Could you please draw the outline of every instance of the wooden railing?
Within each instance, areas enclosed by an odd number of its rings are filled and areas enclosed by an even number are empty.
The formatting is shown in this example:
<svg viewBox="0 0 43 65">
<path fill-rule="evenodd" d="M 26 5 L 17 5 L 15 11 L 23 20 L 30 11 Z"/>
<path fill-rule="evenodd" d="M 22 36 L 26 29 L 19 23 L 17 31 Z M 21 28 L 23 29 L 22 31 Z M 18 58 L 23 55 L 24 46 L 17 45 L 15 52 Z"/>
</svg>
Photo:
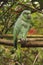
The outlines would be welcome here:
<svg viewBox="0 0 43 65">
<path fill-rule="evenodd" d="M 27 36 L 26 41 L 24 44 L 22 40 L 22 44 L 20 40 L 18 40 L 18 43 L 20 43 L 21 44 L 21 47 L 43 47 L 43 35 L 29 35 Z M 0 35 L 0 44 L 3 44 L 3 45 L 14 46 L 13 40 L 10 39 L 11 38 L 13 39 L 13 35 L 12 34 L 3 34 L 3 35 Z M 8 39 L 5 38 L 8 38 Z M 8 40 L 9 39 L 9 40 Z"/>
</svg>

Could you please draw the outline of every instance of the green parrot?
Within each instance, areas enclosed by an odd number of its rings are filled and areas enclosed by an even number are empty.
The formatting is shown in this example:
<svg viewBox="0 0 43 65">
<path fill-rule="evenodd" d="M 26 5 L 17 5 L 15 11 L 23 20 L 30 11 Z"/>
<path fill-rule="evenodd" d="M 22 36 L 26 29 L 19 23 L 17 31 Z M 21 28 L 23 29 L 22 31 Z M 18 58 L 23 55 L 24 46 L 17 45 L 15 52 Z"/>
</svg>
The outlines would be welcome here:
<svg viewBox="0 0 43 65">
<path fill-rule="evenodd" d="M 20 64 L 22 60 L 21 55 L 22 57 L 21 52 L 21 44 L 19 43 L 16 42 L 19 40 L 21 40 L 21 43 L 23 42 L 24 44 L 26 41 L 27 33 L 30 29 L 32 25 L 32 21 L 31 18 L 32 20 L 31 15 L 31 11 L 27 10 L 24 10 L 21 14 L 17 20 L 14 25 L 14 29 L 13 33 L 14 39 L 14 46 L 16 50 L 16 56 L 20 62 Z"/>
<path fill-rule="evenodd" d="M 14 28 L 13 34 L 14 38 L 14 45 L 17 50 L 17 42 L 19 38 L 21 41 L 25 41 L 26 39 L 27 33 L 30 29 L 32 25 L 31 22 L 32 24 L 31 15 L 31 11 L 27 10 L 24 10 L 19 17 L 15 23 Z"/>
<path fill-rule="evenodd" d="M 17 47 L 17 42 L 19 39 L 22 40 L 26 40 L 27 33 L 30 29 L 32 25 L 31 15 L 31 11 L 27 10 L 24 10 L 21 14 L 17 20 L 14 25 L 14 29 L 13 33 L 14 39 L 14 45 L 16 49 Z"/>
</svg>

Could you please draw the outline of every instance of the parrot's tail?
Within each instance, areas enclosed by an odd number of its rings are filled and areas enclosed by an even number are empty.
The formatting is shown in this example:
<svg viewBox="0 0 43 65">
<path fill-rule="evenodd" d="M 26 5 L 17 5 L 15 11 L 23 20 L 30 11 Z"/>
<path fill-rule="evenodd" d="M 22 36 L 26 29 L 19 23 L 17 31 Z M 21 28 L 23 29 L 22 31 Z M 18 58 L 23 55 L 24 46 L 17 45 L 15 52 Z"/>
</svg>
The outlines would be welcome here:
<svg viewBox="0 0 43 65">
<path fill-rule="evenodd" d="M 14 42 L 14 46 L 17 50 L 17 37 L 16 40 Z"/>
</svg>

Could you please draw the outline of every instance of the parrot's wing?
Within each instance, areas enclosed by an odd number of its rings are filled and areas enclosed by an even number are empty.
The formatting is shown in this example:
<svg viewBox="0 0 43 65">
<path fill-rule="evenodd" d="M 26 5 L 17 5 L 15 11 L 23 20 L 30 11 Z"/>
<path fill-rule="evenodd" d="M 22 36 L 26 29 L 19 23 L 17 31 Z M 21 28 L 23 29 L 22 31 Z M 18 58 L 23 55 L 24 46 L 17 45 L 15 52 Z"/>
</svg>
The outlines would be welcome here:
<svg viewBox="0 0 43 65">
<path fill-rule="evenodd" d="M 31 24 L 27 24 L 26 22 L 26 26 L 22 26 L 21 30 L 18 36 L 18 39 L 23 39 L 21 38 L 26 39 L 27 33 L 30 29 L 31 28 Z"/>
</svg>

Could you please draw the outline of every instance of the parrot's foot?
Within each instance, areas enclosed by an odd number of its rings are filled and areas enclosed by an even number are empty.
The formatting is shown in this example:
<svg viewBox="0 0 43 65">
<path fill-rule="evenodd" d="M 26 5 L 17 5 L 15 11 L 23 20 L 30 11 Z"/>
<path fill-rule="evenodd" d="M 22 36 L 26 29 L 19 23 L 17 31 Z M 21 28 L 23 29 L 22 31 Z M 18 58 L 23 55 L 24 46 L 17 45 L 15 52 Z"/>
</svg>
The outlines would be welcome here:
<svg viewBox="0 0 43 65">
<path fill-rule="evenodd" d="M 25 44 L 26 43 L 26 39 L 20 39 L 21 43 Z"/>
</svg>

